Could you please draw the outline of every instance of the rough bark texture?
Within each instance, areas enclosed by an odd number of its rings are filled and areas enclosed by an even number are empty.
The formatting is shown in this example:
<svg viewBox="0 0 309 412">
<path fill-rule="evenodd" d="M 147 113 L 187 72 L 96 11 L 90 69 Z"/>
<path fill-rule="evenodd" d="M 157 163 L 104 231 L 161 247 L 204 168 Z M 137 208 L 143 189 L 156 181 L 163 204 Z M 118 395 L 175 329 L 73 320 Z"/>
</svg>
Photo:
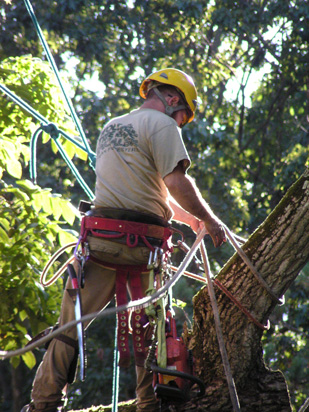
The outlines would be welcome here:
<svg viewBox="0 0 309 412">
<path fill-rule="evenodd" d="M 309 172 L 307 169 L 302 178 L 294 184 L 276 208 L 253 234 L 242 248 L 263 278 L 277 296 L 282 296 L 289 287 L 309 258 L 309 215 L 308 211 L 309 199 Z M 215 288 L 224 339 L 242 411 L 280 412 L 291 411 L 289 396 L 285 380 L 280 371 L 271 371 L 265 367 L 262 357 L 261 339 L 263 331 L 248 319 L 221 290 Z M 187 344 L 193 349 L 197 364 L 197 373 L 206 384 L 206 396 L 198 402 L 186 405 L 182 410 L 191 411 L 232 411 L 232 406 L 230 400 L 224 371 L 217 341 L 212 310 L 206 286 L 194 297 L 194 327 L 191 333 L 186 333 Z M 261 324 L 266 324 L 269 316 L 276 304 L 255 278 L 238 255 L 234 255 L 220 272 L 217 278 Z"/>
<path fill-rule="evenodd" d="M 308 211 L 309 201 L 309 169 L 290 189 L 279 204 L 260 227 L 252 234 L 243 248 L 249 258 L 268 285 L 279 298 L 283 295 L 309 259 L 309 215 Z M 261 342 L 263 330 L 259 328 L 242 313 L 221 290 L 215 287 L 222 329 L 233 377 L 235 382 L 242 412 L 289 412 L 291 408 L 287 385 L 281 372 L 270 370 L 264 365 Z M 194 297 L 194 322 L 192 331 L 185 330 L 184 336 L 187 344 L 193 351 L 196 361 L 196 373 L 206 384 L 206 393 L 203 398 L 183 405 L 179 410 L 184 411 L 231 412 L 232 408 L 216 334 L 212 310 L 206 286 Z M 235 254 L 220 271 L 217 278 L 261 324 L 266 324 L 269 316 L 277 304 L 262 287 L 239 256 Z M 135 405 L 121 405 L 121 411 L 135 411 Z M 101 407 L 100 412 L 111 411 L 110 407 Z"/>
</svg>

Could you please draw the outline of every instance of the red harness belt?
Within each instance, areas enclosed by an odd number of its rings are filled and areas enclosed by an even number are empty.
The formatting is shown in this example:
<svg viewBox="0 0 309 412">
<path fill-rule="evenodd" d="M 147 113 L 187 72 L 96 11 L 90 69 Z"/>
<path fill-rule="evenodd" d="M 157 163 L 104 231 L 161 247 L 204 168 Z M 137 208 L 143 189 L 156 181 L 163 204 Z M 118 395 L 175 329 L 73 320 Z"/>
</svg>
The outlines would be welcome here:
<svg viewBox="0 0 309 412">
<path fill-rule="evenodd" d="M 169 240 L 171 239 L 172 233 L 171 228 L 157 225 L 121 220 L 90 216 L 84 216 L 81 223 L 81 242 L 86 241 L 86 237 L 90 234 L 94 236 L 109 239 L 118 239 L 126 236 L 126 244 L 130 247 L 136 247 L 140 237 L 144 243 L 150 250 L 154 251 L 154 248 L 146 237 L 151 237 L 157 239 L 162 239 L 162 243 L 161 248 L 164 250 L 170 250 Z M 97 231 L 118 232 L 116 233 L 101 233 Z"/>
<path fill-rule="evenodd" d="M 154 248 L 148 239 L 151 238 L 162 241 L 160 247 L 165 251 L 172 251 L 171 242 L 172 230 L 168 227 L 144 223 L 90 216 L 84 216 L 81 223 L 81 235 L 80 239 L 81 243 L 86 242 L 88 235 L 112 240 L 126 237 L 126 244 L 132 248 L 138 246 L 139 237 L 143 242 L 152 252 Z M 117 306 L 127 305 L 128 301 L 127 291 L 129 290 L 131 299 L 136 300 L 144 297 L 141 282 L 141 273 L 149 271 L 146 265 L 129 265 L 113 264 L 102 261 L 90 255 L 89 259 L 99 264 L 116 270 L 116 302 Z M 131 314 L 131 323 L 133 338 L 133 344 L 135 359 L 135 363 L 139 366 L 143 366 L 146 358 L 146 352 L 144 338 L 144 328 L 145 318 L 143 309 L 138 309 Z M 130 321 L 127 309 L 117 313 L 118 327 L 118 348 L 120 353 L 119 366 L 128 367 L 130 362 L 130 355 L 128 338 L 129 324 Z"/>
</svg>

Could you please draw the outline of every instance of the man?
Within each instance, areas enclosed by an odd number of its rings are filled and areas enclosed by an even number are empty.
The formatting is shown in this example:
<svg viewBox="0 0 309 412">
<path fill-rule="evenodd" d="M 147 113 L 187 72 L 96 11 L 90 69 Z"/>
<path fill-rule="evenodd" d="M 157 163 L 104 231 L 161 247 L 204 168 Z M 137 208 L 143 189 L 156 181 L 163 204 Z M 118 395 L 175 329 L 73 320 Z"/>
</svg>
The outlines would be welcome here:
<svg viewBox="0 0 309 412">
<path fill-rule="evenodd" d="M 145 100 L 141 107 L 128 114 L 111 120 L 103 129 L 97 144 L 96 183 L 94 207 L 85 219 L 87 229 L 84 239 L 90 250 L 90 258 L 84 266 L 85 287 L 81 289 L 84 314 L 102 310 L 116 294 L 117 304 L 125 303 L 125 286 L 134 300 L 144 296 L 148 286 L 148 271 L 146 266 L 149 258 L 149 250 L 156 246 L 168 250 L 169 223 L 171 219 L 187 224 L 196 232 L 204 224 L 215 246 L 221 246 L 226 240 L 222 224 L 202 197 L 193 180 L 186 174 L 190 161 L 181 136 L 181 128 L 193 120 L 196 108 L 197 93 L 192 78 L 181 71 L 171 68 L 155 72 L 144 80 L 140 88 L 140 94 Z M 75 369 L 76 351 L 76 329 L 72 328 L 51 341 L 34 380 L 31 404 L 23 408 L 22 412 L 57 412 L 62 410 L 64 391 Z M 137 381 L 137 412 L 154 412 L 160 410 L 152 388 L 152 374 L 144 370 L 143 363 L 145 353 L 143 340 L 138 329 L 134 337 Z M 64 294 L 59 323 L 63 325 L 74 318 L 74 304 L 68 292 L 71 287 L 70 279 Z M 120 362 L 125 366 L 128 362 L 127 343 L 125 338 L 128 319 L 123 312 L 120 318 Z M 77 261 L 74 269 L 81 271 Z M 135 322 L 136 328 L 140 327 L 140 322 Z M 141 317 L 138 311 L 136 319 Z M 95 220 L 88 219 L 95 216 Z"/>
</svg>

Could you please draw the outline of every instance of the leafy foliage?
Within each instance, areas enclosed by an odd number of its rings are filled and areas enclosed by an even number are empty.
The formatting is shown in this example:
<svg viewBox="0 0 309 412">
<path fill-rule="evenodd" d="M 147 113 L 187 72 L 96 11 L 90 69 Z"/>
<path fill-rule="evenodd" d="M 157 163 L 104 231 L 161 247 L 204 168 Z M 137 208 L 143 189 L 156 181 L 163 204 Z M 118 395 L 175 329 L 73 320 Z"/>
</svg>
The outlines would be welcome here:
<svg viewBox="0 0 309 412">
<path fill-rule="evenodd" d="M 99 2 L 95 0 L 61 1 L 33 0 L 33 7 L 57 63 L 62 72 L 90 143 L 93 147 L 102 125 L 112 116 L 120 115 L 139 105 L 138 88 L 145 75 L 165 66 L 176 67 L 193 75 L 199 94 L 199 108 L 195 122 L 184 128 L 183 135 L 192 160 L 191 172 L 214 211 L 235 231 L 245 236 L 259 225 L 278 202 L 291 184 L 302 173 L 308 157 L 308 126 L 306 101 L 308 74 L 307 50 L 308 46 L 308 8 L 305 3 L 288 0 L 263 2 L 222 0 L 200 1 L 127 0 Z M 38 143 L 39 161 L 39 183 L 43 188 L 52 187 L 54 193 L 63 193 L 63 198 L 29 183 L 16 183 L 29 176 L 25 167 L 29 160 L 28 142 L 37 125 L 29 115 L 0 94 L 0 173 L 3 177 L 0 211 L 2 220 L 2 206 L 16 208 L 16 223 L 18 227 L 17 209 L 27 210 L 29 241 L 26 235 L 23 239 L 31 253 L 26 254 L 31 270 L 22 270 L 22 279 L 34 276 L 32 267 L 38 269 L 47 258 L 59 238 L 59 210 L 44 208 L 37 213 L 38 201 L 47 206 L 48 201 L 64 208 L 64 197 L 76 205 L 83 194 L 70 172 L 46 136 Z M 0 7 L 2 22 L 0 33 L 0 48 L 3 59 L 0 68 L 0 80 L 30 104 L 43 115 L 71 134 L 75 130 L 63 106 L 59 92 L 47 64 L 36 59 L 42 55 L 42 48 L 22 0 L 3 2 Z M 305 396 L 305 387 L 291 371 L 292 362 L 308 361 L 306 323 L 300 313 L 307 313 L 308 302 L 301 292 L 308 273 L 304 273 L 288 293 L 282 316 L 290 316 L 286 332 L 282 332 L 280 315 L 275 320 L 275 326 L 265 341 L 266 361 L 284 371 L 298 408 Z M 85 162 L 85 156 L 69 143 L 64 144 L 88 184 L 93 187 L 94 176 Z M 207 243 L 212 266 L 215 272 L 233 252 L 228 245 L 216 250 Z M 76 384 L 74 391 L 80 391 L 84 403 L 96 398 L 98 387 L 90 382 L 87 387 Z M 0 231 L 4 246 L 15 218 L 6 214 Z M 32 244 L 36 244 L 32 210 L 36 212 L 37 224 L 45 234 L 38 237 L 43 244 L 41 254 Z M 189 291 L 197 286 L 185 281 L 187 286 L 175 291 L 176 298 L 191 300 Z M 191 243 L 193 235 L 185 229 L 187 243 Z M 40 263 L 35 264 L 29 255 L 36 256 Z M 15 308 L 15 298 L 11 297 L 10 308 Z M 70 220 L 70 208 L 63 219 Z M 58 286 L 54 286 L 56 295 L 60 297 Z M 284 346 L 286 356 L 280 357 Z M 308 378 L 304 370 L 303 383 Z M 49 317 L 41 322 L 49 323 Z M 53 319 L 57 316 L 51 311 Z"/>
<path fill-rule="evenodd" d="M 2 303 L 0 311 L 0 332 L 2 347 L 6 350 L 13 350 L 26 344 L 29 338 L 29 334 L 34 335 L 46 327 L 54 324 L 58 316 L 61 297 L 61 284 L 54 285 L 47 291 L 39 284 L 39 274 L 55 247 L 74 241 L 76 237 L 71 230 L 61 228 L 60 224 L 73 225 L 78 213 L 71 203 L 60 195 L 53 194 L 50 189 L 42 189 L 23 177 L 23 167 L 29 162 L 29 136 L 36 126 L 31 117 L 27 115 L 17 106 L 3 98 L 0 100 L 1 108 L 0 122 L 1 138 L 0 142 L 1 160 L 0 203 L 0 251 L 1 255 L 0 270 L 2 275 L 0 279 Z M 52 115 L 64 124 L 64 109 L 60 107 L 51 74 L 45 63 L 28 57 L 22 58 L 11 58 L 3 62 L 0 69 L 1 76 L 5 75 L 6 83 L 25 99 L 33 101 L 33 105 L 40 107 L 41 114 Z M 29 368 L 33 368 L 36 362 L 33 352 L 21 356 Z M 15 367 L 19 364 L 20 358 L 11 358 Z M 54 95 L 55 101 L 51 103 Z M 45 100 L 41 102 L 43 95 Z"/>
</svg>

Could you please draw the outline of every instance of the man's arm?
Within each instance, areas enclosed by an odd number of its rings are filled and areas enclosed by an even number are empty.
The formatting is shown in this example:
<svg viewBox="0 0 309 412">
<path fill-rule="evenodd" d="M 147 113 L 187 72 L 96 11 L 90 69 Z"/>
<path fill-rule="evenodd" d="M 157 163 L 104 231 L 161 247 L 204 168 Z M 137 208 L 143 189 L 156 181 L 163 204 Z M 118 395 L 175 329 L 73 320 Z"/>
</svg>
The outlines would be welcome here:
<svg viewBox="0 0 309 412">
<path fill-rule="evenodd" d="M 196 234 L 201 227 L 202 223 L 203 224 L 201 220 L 194 216 L 190 213 L 185 210 L 177 203 L 175 199 L 170 196 L 169 199 L 169 204 L 174 213 L 173 218 L 173 220 L 187 225 L 191 227 L 192 231 L 193 230 Z"/>
<path fill-rule="evenodd" d="M 180 164 L 173 171 L 164 178 L 164 182 L 168 189 L 171 195 L 182 208 L 190 214 L 203 221 L 207 231 L 212 238 L 215 247 L 221 246 L 226 240 L 225 232 L 221 222 L 212 211 L 210 207 L 202 197 L 200 191 L 196 186 L 194 180 L 189 176 L 185 174 Z M 181 211 L 175 210 L 175 219 L 191 225 L 189 218 L 182 214 L 181 217 Z M 173 209 L 173 204 L 170 205 Z M 183 220 L 184 217 L 187 220 Z"/>
</svg>

